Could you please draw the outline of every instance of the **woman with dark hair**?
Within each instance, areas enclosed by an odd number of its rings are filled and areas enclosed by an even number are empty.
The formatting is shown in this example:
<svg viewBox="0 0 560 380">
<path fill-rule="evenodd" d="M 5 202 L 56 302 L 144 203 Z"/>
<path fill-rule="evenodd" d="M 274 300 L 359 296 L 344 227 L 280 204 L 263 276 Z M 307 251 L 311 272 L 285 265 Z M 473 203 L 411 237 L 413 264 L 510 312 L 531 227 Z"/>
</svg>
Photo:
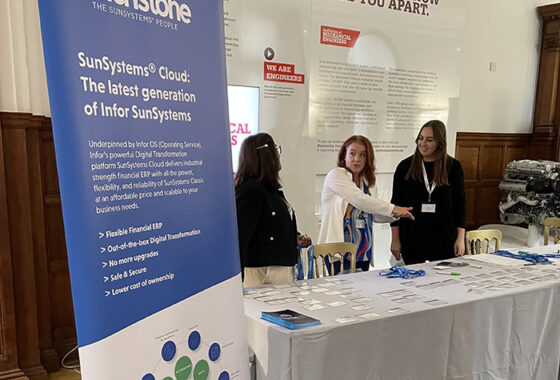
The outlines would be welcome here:
<svg viewBox="0 0 560 380">
<path fill-rule="evenodd" d="M 241 264 L 245 287 L 265 284 L 287 282 L 293 281 L 293 269 L 297 259 L 297 246 L 299 242 L 305 247 L 309 246 L 311 242 L 308 236 L 298 234 L 295 215 L 294 211 L 283 194 L 279 180 L 279 172 L 281 168 L 280 157 L 281 147 L 276 145 L 272 137 L 266 133 L 259 133 L 245 139 L 240 149 L 238 170 L 234 176 Z"/>
<path fill-rule="evenodd" d="M 355 135 L 347 139 L 340 148 L 338 156 L 337 168 L 331 170 L 326 177 L 324 184 L 321 198 L 322 210 L 322 221 L 319 234 L 318 243 L 349 242 L 356 244 L 358 248 L 356 268 L 367 271 L 372 259 L 372 225 L 374 221 L 386 223 L 400 217 L 413 219 L 410 208 L 400 207 L 376 198 L 372 193 L 375 182 L 374 152 L 371 142 L 364 136 Z M 340 263 L 335 261 L 335 275 L 340 269 Z M 348 269 L 350 264 L 349 260 L 345 259 L 343 268 Z"/>
<path fill-rule="evenodd" d="M 397 261 L 402 257 L 406 264 L 421 263 L 427 261 L 440 260 L 463 255 L 465 250 L 464 242 L 465 236 L 465 203 L 464 176 L 461 165 L 458 161 L 447 154 L 446 131 L 444 123 L 438 120 L 432 120 L 423 125 L 416 139 L 417 146 L 414 154 L 400 162 L 394 174 L 392 202 L 409 204 L 414 207 L 412 212 L 416 219 L 415 224 L 405 220 L 400 220 L 393 223 L 391 228 L 392 234 L 391 250 Z"/>
</svg>

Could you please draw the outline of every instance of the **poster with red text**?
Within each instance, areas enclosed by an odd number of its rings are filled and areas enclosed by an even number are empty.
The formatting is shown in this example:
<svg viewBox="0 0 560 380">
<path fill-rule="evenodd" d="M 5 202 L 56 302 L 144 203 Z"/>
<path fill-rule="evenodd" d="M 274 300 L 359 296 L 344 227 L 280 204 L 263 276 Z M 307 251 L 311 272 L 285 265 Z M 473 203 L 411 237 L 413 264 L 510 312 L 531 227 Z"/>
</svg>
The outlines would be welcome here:
<svg viewBox="0 0 560 380">
<path fill-rule="evenodd" d="M 455 128 L 452 115 L 459 93 L 459 75 L 464 19 L 464 5 L 462 1 L 364 1 L 314 0 L 313 5 L 310 80 L 310 129 L 316 137 L 316 163 L 318 172 L 326 172 L 333 166 L 325 163 L 335 154 L 343 141 L 351 135 L 360 134 L 369 137 L 374 146 L 378 173 L 392 173 L 398 162 L 412 153 L 415 147 L 414 140 L 422 124 L 431 119 L 439 119 L 447 123 L 449 139 L 449 152 L 454 152 Z"/>
<path fill-rule="evenodd" d="M 306 184 L 315 180 L 314 170 L 310 164 L 314 152 L 315 138 L 309 135 L 308 121 L 309 107 L 309 89 L 311 0 L 285 0 L 281 1 L 263 0 L 224 0 L 225 42 L 228 86 L 247 86 L 259 89 L 259 106 L 258 119 L 259 131 L 271 134 L 277 144 L 282 146 L 280 177 L 284 192 L 297 214 L 298 226 L 302 226 L 301 232 L 305 232 L 307 225 L 313 226 L 315 222 L 315 203 L 308 201 L 315 198 L 315 186 Z M 232 149 L 235 169 L 235 152 L 236 148 L 232 139 Z M 231 98 L 230 101 L 230 122 L 237 123 L 231 116 Z M 238 115 L 241 119 L 251 118 L 246 112 L 244 116 Z M 241 140 L 237 139 L 237 146 L 241 145 Z"/>
</svg>

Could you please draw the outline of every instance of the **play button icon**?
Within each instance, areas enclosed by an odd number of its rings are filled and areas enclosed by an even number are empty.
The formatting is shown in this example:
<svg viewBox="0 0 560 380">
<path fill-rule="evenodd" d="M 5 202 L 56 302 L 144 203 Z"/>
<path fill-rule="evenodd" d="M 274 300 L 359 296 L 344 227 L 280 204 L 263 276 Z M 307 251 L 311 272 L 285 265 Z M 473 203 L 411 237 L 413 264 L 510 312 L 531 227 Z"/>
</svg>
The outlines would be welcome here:
<svg viewBox="0 0 560 380">
<path fill-rule="evenodd" d="M 275 54 L 273 49 L 269 47 L 267 47 L 264 51 L 264 55 L 265 59 L 270 60 L 272 60 L 274 58 Z"/>
</svg>

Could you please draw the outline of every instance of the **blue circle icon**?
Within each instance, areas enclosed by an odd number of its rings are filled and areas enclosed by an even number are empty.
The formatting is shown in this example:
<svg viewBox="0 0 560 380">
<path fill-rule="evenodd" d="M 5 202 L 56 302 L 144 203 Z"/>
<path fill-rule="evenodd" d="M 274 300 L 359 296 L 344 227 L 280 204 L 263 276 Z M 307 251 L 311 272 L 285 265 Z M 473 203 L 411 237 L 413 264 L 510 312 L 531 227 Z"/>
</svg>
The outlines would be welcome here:
<svg viewBox="0 0 560 380">
<path fill-rule="evenodd" d="M 201 341 L 201 337 L 199 333 L 197 331 L 193 331 L 189 336 L 188 341 L 188 345 L 190 349 L 194 351 L 195 350 L 199 347 Z"/>
<path fill-rule="evenodd" d="M 208 354 L 211 361 L 215 361 L 219 358 L 221 349 L 218 343 L 213 343 L 210 347 Z"/>
<path fill-rule="evenodd" d="M 219 376 L 218 380 L 229 380 L 230 378 L 229 373 L 227 371 L 223 371 Z"/>
<path fill-rule="evenodd" d="M 168 341 L 163 345 L 161 353 L 163 360 L 167 361 L 168 362 L 172 360 L 175 355 L 176 351 L 176 346 L 172 341 Z"/>
<path fill-rule="evenodd" d="M 155 380 L 155 379 L 154 375 L 153 375 L 149 373 L 145 375 L 142 378 L 142 380 Z M 229 377 L 228 378 L 229 380 Z"/>
</svg>

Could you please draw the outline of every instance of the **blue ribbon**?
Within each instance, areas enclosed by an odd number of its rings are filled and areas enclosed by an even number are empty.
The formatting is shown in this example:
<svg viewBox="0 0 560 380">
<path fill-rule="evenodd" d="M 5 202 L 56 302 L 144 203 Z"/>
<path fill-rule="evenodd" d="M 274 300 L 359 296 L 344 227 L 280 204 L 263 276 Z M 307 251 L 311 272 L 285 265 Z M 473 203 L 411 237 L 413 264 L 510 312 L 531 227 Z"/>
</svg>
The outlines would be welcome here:
<svg viewBox="0 0 560 380">
<path fill-rule="evenodd" d="M 313 274 L 314 260 L 315 260 L 314 255 L 314 251 L 313 244 L 311 244 L 308 249 L 309 256 L 308 269 L 308 279 L 312 279 L 313 278 Z"/>
<path fill-rule="evenodd" d="M 394 266 L 387 270 L 381 270 L 378 274 L 385 277 L 390 278 L 399 278 L 410 279 L 420 277 L 425 275 L 427 273 L 423 270 L 412 270 L 405 267 L 398 266 Z"/>
<path fill-rule="evenodd" d="M 491 254 L 499 255 L 499 256 L 522 260 L 530 262 L 534 264 L 553 264 L 548 258 L 560 258 L 560 254 L 535 254 L 523 251 L 518 251 L 518 253 L 514 253 L 503 250 L 499 250 L 501 251 L 496 251 Z"/>
<path fill-rule="evenodd" d="M 300 242 L 297 247 L 297 260 L 296 267 L 297 275 L 296 280 L 303 280 L 304 278 L 303 265 L 301 255 L 302 245 Z"/>
</svg>

